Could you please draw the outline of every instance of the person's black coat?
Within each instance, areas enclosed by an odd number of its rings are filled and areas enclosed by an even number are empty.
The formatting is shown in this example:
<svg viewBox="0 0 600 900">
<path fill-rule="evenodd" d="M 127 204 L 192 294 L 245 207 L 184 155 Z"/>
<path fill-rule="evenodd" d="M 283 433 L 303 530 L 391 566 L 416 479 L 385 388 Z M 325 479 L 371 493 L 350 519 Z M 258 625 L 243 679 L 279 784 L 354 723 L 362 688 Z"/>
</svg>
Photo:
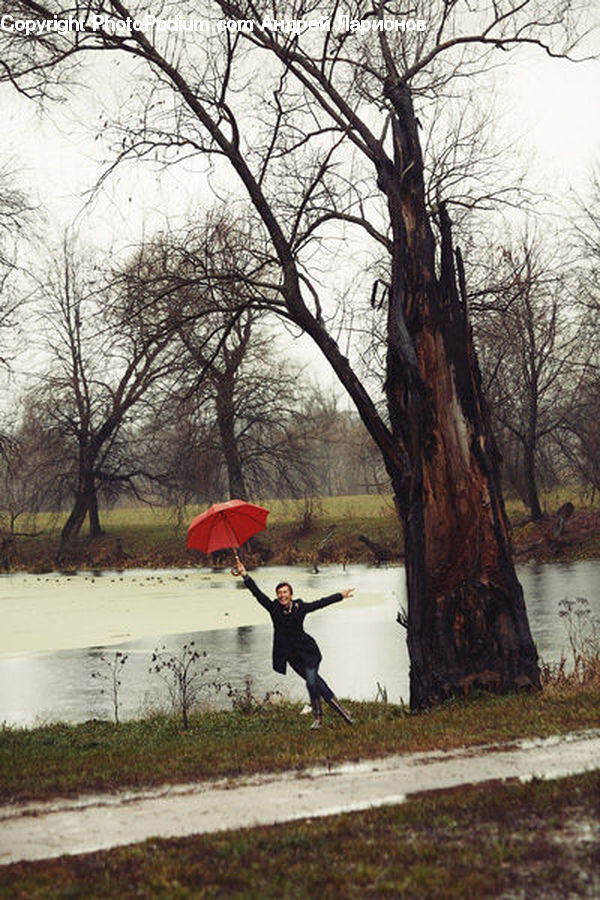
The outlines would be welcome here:
<svg viewBox="0 0 600 900">
<path fill-rule="evenodd" d="M 260 590 L 251 577 L 246 575 L 244 579 L 244 583 L 263 607 L 267 610 L 273 622 L 274 630 L 272 657 L 273 670 L 285 675 L 287 662 L 293 662 L 295 666 L 317 668 L 322 658 L 317 642 L 303 630 L 304 617 L 311 612 L 343 600 L 343 596 L 340 592 L 309 603 L 293 598 L 290 612 L 286 612 L 278 600 L 272 600 Z"/>
</svg>

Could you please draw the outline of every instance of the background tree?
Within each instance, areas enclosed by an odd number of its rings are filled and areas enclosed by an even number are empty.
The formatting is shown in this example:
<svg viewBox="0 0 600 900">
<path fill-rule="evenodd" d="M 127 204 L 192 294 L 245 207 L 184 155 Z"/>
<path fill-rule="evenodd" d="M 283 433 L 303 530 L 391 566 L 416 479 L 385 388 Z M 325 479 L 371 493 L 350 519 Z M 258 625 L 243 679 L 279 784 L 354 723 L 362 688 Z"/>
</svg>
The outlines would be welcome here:
<svg viewBox="0 0 600 900">
<path fill-rule="evenodd" d="M 290 422 L 298 408 L 302 387 L 299 370 L 281 360 L 265 318 L 263 307 L 269 307 L 270 286 L 262 283 L 270 268 L 260 243 L 253 238 L 251 222 L 240 216 L 236 219 L 222 211 L 213 211 L 200 226 L 193 226 L 172 243 L 173 275 L 191 268 L 200 278 L 212 305 L 221 308 L 221 339 L 216 350 L 206 343 L 202 321 L 196 316 L 197 302 L 195 295 L 190 298 L 189 315 L 184 315 L 177 331 L 187 371 L 177 391 L 184 400 L 193 392 L 198 394 L 205 412 L 214 422 L 213 434 L 218 440 L 218 454 L 226 470 L 226 493 L 231 497 L 278 495 L 281 491 L 294 493 L 298 482 L 306 483 L 310 467 L 296 440 L 291 439 Z"/>
<path fill-rule="evenodd" d="M 26 225 L 30 223 L 35 210 L 25 192 L 18 187 L 12 167 L 6 162 L 0 166 L 0 323 L 0 327 L 9 321 L 13 310 L 5 294 L 6 283 L 9 276 L 15 269 L 17 261 L 17 250 Z"/>
<path fill-rule="evenodd" d="M 216 41 L 188 40 L 183 54 L 171 35 L 103 29 L 24 42 L 19 35 L 2 36 L 4 69 L 23 91 L 47 93 L 65 75 L 76 54 L 99 49 L 120 50 L 148 63 L 142 90 L 147 103 L 138 128 L 129 115 L 120 155 L 194 150 L 228 160 L 256 209 L 280 272 L 273 307 L 307 333 L 326 356 L 380 450 L 392 484 L 405 537 L 408 602 L 408 644 L 411 662 L 411 705 L 416 709 L 440 700 L 491 670 L 503 688 L 539 684 L 537 656 L 530 634 L 521 588 L 515 576 L 499 479 L 499 463 L 485 404 L 461 286 L 456 274 L 450 220 L 440 203 L 437 237 L 428 214 L 419 123 L 427 98 L 452 90 L 453 79 L 475 77 L 491 64 L 491 59 L 524 43 L 557 55 L 569 50 L 572 3 L 505 0 L 478 11 L 441 1 L 414 6 L 415 18 L 428 21 L 425 30 L 375 32 L 361 39 L 352 31 L 337 30 L 291 35 L 282 30 L 256 29 L 223 34 Z M 337 245 L 354 226 L 389 252 L 390 284 L 387 296 L 385 419 L 336 341 L 321 300 L 313 253 L 324 248 L 328 228 L 333 228 Z M 320 5 L 216 1 L 206 12 L 237 19 L 307 19 L 325 12 Z M 128 8 L 119 0 L 94 0 L 82 15 L 103 11 L 124 22 L 150 9 L 141 1 Z M 346 10 L 358 20 L 405 19 L 402 4 L 387 3 L 384 13 L 361 0 Z M 31 0 L 17 0 L 16 9 L 38 17 L 70 12 L 69 3 L 40 4 Z M 170 92 L 170 104 L 155 105 L 161 90 Z M 198 14 L 198 6 L 184 5 L 177 12 Z"/>
<path fill-rule="evenodd" d="M 176 355 L 170 348 L 172 333 L 161 316 L 155 314 L 152 325 L 136 313 L 146 298 L 126 296 L 122 284 L 116 285 L 94 270 L 88 270 L 77 260 L 75 248 L 65 243 L 61 254 L 38 287 L 40 332 L 44 351 L 49 359 L 48 367 L 35 390 L 37 410 L 45 411 L 47 431 L 59 435 L 70 447 L 68 459 L 74 477 L 72 509 L 62 530 L 58 555 L 60 560 L 88 516 L 92 537 L 101 533 L 98 510 L 98 491 L 118 479 L 122 482 L 133 477 L 131 472 L 123 473 L 122 436 L 128 414 L 143 401 L 149 388 L 176 365 Z"/>
<path fill-rule="evenodd" d="M 577 262 L 577 293 L 587 351 L 586 365 L 580 377 L 572 405 L 567 413 L 565 449 L 575 472 L 591 490 L 592 496 L 600 487 L 600 292 L 599 288 L 600 280 L 600 170 L 597 166 L 591 176 L 589 190 L 585 199 L 579 201 L 573 223 L 574 239 L 573 244 Z"/>
<path fill-rule="evenodd" d="M 66 447 L 61 437 L 47 430 L 44 416 L 31 398 L 26 398 L 18 412 L 20 417 L 17 423 L 13 424 L 4 442 L 3 452 L 0 456 L 0 519 L 4 530 L 13 536 L 18 532 L 35 532 L 38 512 L 60 509 L 64 498 L 61 493 L 62 477 L 61 464 L 66 455 Z"/>
<path fill-rule="evenodd" d="M 27 295 L 17 284 L 19 269 L 19 250 L 23 251 L 31 232 L 35 211 L 25 191 L 20 188 L 13 167 L 7 162 L 0 164 L 0 377 L 9 380 L 14 376 L 14 360 L 25 347 L 24 333 L 20 326 L 20 314 L 26 304 Z M 42 497 L 33 487 L 31 480 L 39 472 L 39 444 L 32 448 L 16 422 L 17 416 L 9 403 L 4 402 L 0 418 L 0 538 L 1 563 L 8 571 L 17 520 L 28 512 L 33 519 Z"/>
<path fill-rule="evenodd" d="M 592 503 L 600 489 L 600 365 L 596 360 L 589 367 L 579 381 L 576 396 L 573 403 L 565 412 L 563 427 L 560 436 L 562 453 L 568 464 L 568 470 L 576 480 L 588 490 Z"/>
<path fill-rule="evenodd" d="M 567 261 L 558 256 L 556 249 L 525 234 L 515 245 L 499 248 L 486 263 L 490 279 L 487 285 L 471 295 L 470 305 L 474 318 L 485 387 L 505 463 L 505 472 L 529 509 L 532 520 L 543 516 L 538 492 L 540 475 L 546 475 L 547 482 L 558 475 L 554 462 L 560 456 L 561 432 L 578 393 L 588 350 L 579 310 L 575 302 L 573 281 Z"/>
<path fill-rule="evenodd" d="M 215 210 L 201 222 L 192 223 L 177 234 L 162 235 L 139 253 L 139 268 L 128 289 L 143 295 L 149 291 L 167 299 L 169 324 L 179 349 L 177 376 L 165 389 L 171 413 L 163 402 L 158 412 L 143 428 L 152 445 L 151 458 L 166 462 L 161 474 L 151 462 L 152 477 L 182 498 L 213 501 L 224 497 L 274 496 L 304 493 L 312 479 L 309 453 L 292 421 L 300 409 L 303 385 L 298 368 L 280 359 L 272 331 L 264 321 L 262 306 L 268 303 L 268 282 L 264 293 L 257 277 L 264 277 L 265 266 L 259 244 L 253 240 L 246 221 Z M 202 290 L 202 305 L 211 309 L 210 317 L 199 315 L 198 290 Z M 143 314 L 153 316 L 151 307 Z"/>
<path fill-rule="evenodd" d="M 310 463 L 312 472 L 321 494 L 328 496 L 390 493 L 390 486 L 388 476 L 376 446 L 354 410 L 345 408 L 339 395 L 332 390 L 327 392 L 316 387 L 307 392 L 302 409 L 296 421 L 298 430 L 310 439 Z"/>
<path fill-rule="evenodd" d="M 25 237 L 34 217 L 34 210 L 25 192 L 18 187 L 14 172 L 8 163 L 0 164 L 0 377 L 11 377 L 11 364 L 19 349 L 23 349 L 23 335 L 19 328 L 19 312 L 26 300 L 26 293 L 16 287 L 14 278 L 18 273 L 18 249 L 25 244 Z M 4 507 L 10 524 L 13 520 L 13 511 L 22 504 L 15 494 L 22 494 L 17 488 L 14 494 L 10 483 L 10 472 L 23 471 L 18 459 L 20 455 L 20 441 L 10 437 L 15 422 L 0 427 L 0 465 L 4 470 L 4 492 L 0 494 L 0 502 Z M 3 418 L 11 419 L 13 411 L 5 408 Z M 12 523 L 9 527 L 12 534 Z"/>
</svg>

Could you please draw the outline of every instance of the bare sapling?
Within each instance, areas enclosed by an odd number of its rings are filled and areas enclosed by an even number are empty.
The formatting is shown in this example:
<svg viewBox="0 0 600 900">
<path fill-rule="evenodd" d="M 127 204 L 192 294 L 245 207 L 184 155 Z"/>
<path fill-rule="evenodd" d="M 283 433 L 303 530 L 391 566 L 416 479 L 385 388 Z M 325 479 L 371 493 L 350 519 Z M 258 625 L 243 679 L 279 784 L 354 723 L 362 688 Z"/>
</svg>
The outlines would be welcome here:
<svg viewBox="0 0 600 900">
<path fill-rule="evenodd" d="M 107 687 L 101 687 L 100 692 L 102 694 L 108 693 L 112 701 L 115 724 L 119 725 L 120 721 L 119 716 L 119 693 L 121 685 L 120 675 L 129 655 L 120 651 L 115 651 L 114 655 L 108 656 L 102 653 L 99 658 L 103 666 L 103 670 L 96 670 L 91 673 L 91 677 L 98 680 L 102 683 L 107 684 Z"/>
<path fill-rule="evenodd" d="M 214 678 L 220 671 L 220 667 L 213 668 L 207 661 L 208 655 L 206 651 L 199 651 L 195 645 L 195 641 L 183 645 L 178 653 L 167 650 L 166 646 L 156 648 L 152 656 L 149 672 L 158 674 L 166 684 L 174 711 L 181 715 L 183 729 L 187 730 L 189 726 L 189 713 L 199 703 L 201 698 L 212 691 L 217 693 L 223 685 Z"/>
</svg>

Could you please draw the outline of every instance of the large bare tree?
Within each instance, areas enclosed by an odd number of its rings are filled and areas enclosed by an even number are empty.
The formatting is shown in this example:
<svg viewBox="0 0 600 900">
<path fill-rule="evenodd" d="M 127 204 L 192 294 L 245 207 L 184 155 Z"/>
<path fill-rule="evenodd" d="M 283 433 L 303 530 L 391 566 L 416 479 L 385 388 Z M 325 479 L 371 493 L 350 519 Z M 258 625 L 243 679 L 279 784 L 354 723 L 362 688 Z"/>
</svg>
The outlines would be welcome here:
<svg viewBox="0 0 600 900">
<path fill-rule="evenodd" d="M 416 1 L 409 16 L 401 2 L 336 2 L 328 7 L 302 0 L 291 2 L 162 2 L 160 17 L 207 18 L 209 31 L 177 34 L 145 18 L 152 6 L 142 0 L 90 0 L 86 2 L 15 0 L 10 11 L 52 23 L 55 16 L 82 19 L 82 31 L 46 32 L 38 38 L 10 32 L 2 36 L 1 57 L 7 78 L 31 96 L 56 96 L 85 52 L 103 50 L 129 56 L 146 104 L 138 117 L 125 111 L 118 157 L 199 153 L 229 164 L 253 204 L 280 276 L 270 284 L 278 299 L 271 305 L 313 339 L 343 384 L 382 455 L 392 484 L 405 536 L 412 708 L 433 704 L 479 679 L 506 689 L 539 685 L 537 654 L 530 634 L 522 592 L 513 567 L 495 448 L 470 331 L 460 265 L 457 272 L 449 217 L 440 196 L 435 231 L 427 205 L 420 123 L 433 96 L 457 92 L 456 83 L 469 84 L 464 103 L 484 72 L 522 44 L 552 55 L 566 54 L 579 30 L 577 4 L 564 0 L 499 0 L 474 6 L 448 0 Z M 385 415 L 365 388 L 330 326 L 327 283 L 320 271 L 329 259 L 338 268 L 346 265 L 341 250 L 352 250 L 359 241 L 371 241 L 387 253 L 383 302 L 387 310 L 385 394 Z"/>
</svg>

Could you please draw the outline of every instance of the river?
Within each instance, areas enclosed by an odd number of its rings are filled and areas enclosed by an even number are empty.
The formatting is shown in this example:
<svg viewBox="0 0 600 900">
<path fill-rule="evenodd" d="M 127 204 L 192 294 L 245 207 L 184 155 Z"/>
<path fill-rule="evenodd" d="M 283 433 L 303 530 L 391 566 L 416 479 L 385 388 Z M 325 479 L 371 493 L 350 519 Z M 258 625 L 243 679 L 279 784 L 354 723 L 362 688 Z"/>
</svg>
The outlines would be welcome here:
<svg viewBox="0 0 600 900">
<path fill-rule="evenodd" d="M 168 690 L 160 676 L 149 671 L 153 651 L 165 645 L 168 654 L 179 654 L 184 643 L 192 642 L 202 652 L 207 652 L 208 678 L 242 691 L 250 678 L 253 694 L 262 698 L 267 691 L 278 691 L 290 699 L 305 699 L 304 684 L 292 673 L 280 677 L 270 667 L 271 626 L 266 614 L 238 580 L 225 573 L 199 569 L 42 575 L 13 574 L 0 577 L 3 630 L 0 640 L 0 723 L 26 727 L 47 722 L 111 718 L 113 711 L 109 681 L 97 675 L 109 675 L 108 665 L 117 650 L 128 655 L 120 670 L 119 704 L 122 720 L 168 707 Z M 340 697 L 373 699 L 384 690 L 390 701 L 408 700 L 408 659 L 404 631 L 394 620 L 405 599 L 403 567 L 378 568 L 354 565 L 324 567 L 318 574 L 302 568 L 261 568 L 252 574 L 264 590 L 274 596 L 274 585 L 284 577 L 292 581 L 296 595 L 308 601 L 347 587 L 355 587 L 355 597 L 308 616 L 305 627 L 318 640 L 324 659 L 320 671 Z M 600 560 L 553 564 L 528 564 L 517 569 L 525 594 L 530 624 L 541 658 L 552 663 L 569 650 L 567 633 L 559 604 L 564 598 L 587 597 L 594 615 L 600 616 Z M 206 695 L 207 702 L 228 706 L 227 690 Z"/>
</svg>

